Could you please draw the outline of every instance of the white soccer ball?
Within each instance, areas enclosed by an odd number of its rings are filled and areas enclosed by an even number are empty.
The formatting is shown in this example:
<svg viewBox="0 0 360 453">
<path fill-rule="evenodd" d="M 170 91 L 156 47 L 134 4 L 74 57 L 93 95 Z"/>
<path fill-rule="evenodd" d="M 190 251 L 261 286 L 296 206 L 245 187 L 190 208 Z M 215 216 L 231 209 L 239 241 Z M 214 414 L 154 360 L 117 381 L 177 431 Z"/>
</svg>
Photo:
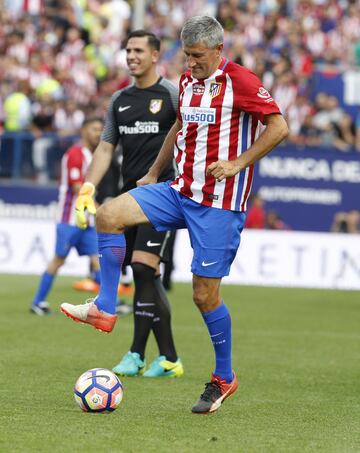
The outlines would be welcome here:
<svg viewBox="0 0 360 453">
<path fill-rule="evenodd" d="M 74 392 L 75 401 L 84 412 L 97 412 L 114 411 L 119 405 L 122 400 L 123 394 L 123 387 L 121 381 L 114 373 L 107 369 L 101 368 L 95 368 L 87 371 L 81 375 L 75 383 Z"/>
</svg>

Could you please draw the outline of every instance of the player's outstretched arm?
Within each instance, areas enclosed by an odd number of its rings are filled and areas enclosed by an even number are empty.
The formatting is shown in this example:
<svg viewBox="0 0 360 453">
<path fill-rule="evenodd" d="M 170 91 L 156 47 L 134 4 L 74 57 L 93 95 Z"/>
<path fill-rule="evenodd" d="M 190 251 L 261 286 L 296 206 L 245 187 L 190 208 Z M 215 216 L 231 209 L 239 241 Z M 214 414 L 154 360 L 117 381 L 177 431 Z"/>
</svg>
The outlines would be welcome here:
<svg viewBox="0 0 360 453">
<path fill-rule="evenodd" d="M 166 168 L 173 158 L 174 156 L 174 146 L 176 138 L 177 133 L 181 130 L 182 124 L 177 118 L 174 124 L 169 131 L 165 139 L 157 157 L 153 164 L 149 169 L 147 174 L 144 177 L 137 181 L 138 186 L 156 183 L 160 174 L 164 168 Z"/>
<path fill-rule="evenodd" d="M 245 168 L 251 165 L 266 155 L 276 146 L 288 136 L 288 126 L 282 115 L 278 114 L 270 114 L 272 115 L 267 115 L 265 120 L 266 128 L 259 137 L 246 152 L 242 153 L 237 159 L 230 161 L 224 161 L 220 160 L 209 165 L 206 170 L 207 175 L 212 175 L 219 181 L 235 175 Z"/>
<path fill-rule="evenodd" d="M 89 214 L 96 215 L 96 208 L 94 199 L 95 189 L 96 185 L 100 182 L 110 165 L 115 146 L 105 141 L 101 141 L 95 150 L 91 164 L 86 175 L 86 181 L 81 187 L 79 191 L 75 206 L 76 210 L 76 219 L 78 227 L 83 229 L 87 228 L 86 210 Z"/>
</svg>

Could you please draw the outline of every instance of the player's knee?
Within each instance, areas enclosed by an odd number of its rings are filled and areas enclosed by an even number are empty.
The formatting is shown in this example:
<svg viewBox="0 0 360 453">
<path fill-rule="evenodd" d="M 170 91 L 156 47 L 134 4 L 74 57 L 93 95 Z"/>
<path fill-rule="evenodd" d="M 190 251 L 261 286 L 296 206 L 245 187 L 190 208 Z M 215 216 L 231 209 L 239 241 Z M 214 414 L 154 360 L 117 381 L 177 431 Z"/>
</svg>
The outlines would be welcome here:
<svg viewBox="0 0 360 453">
<path fill-rule="evenodd" d="M 204 287 L 198 288 L 194 288 L 193 297 L 194 301 L 201 313 L 203 313 L 211 311 L 215 309 L 219 302 L 219 299 L 211 292 L 210 292 L 208 288 L 203 286 Z"/>
<path fill-rule="evenodd" d="M 97 209 L 96 220 L 96 228 L 98 232 L 111 233 L 120 233 L 124 231 L 124 226 L 119 219 L 119 215 L 118 217 L 112 208 L 106 203 L 102 205 Z"/>
<path fill-rule="evenodd" d="M 142 263 L 136 262 L 131 264 L 131 268 L 132 268 L 135 285 L 141 281 L 146 281 L 155 280 L 155 269 L 147 265 L 146 265 Z"/>
</svg>

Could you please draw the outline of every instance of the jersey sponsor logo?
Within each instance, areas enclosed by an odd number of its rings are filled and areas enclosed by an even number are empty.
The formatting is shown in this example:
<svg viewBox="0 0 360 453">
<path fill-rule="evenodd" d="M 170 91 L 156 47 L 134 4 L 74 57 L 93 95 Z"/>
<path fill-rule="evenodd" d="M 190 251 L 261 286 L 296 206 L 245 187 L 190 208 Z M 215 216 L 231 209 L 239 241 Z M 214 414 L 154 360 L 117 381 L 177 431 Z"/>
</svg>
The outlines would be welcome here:
<svg viewBox="0 0 360 453">
<path fill-rule="evenodd" d="M 161 246 L 160 245 L 162 244 L 160 243 L 154 243 L 150 240 L 148 240 L 146 245 L 149 247 Z"/>
<path fill-rule="evenodd" d="M 213 265 L 217 263 L 217 261 L 213 262 L 208 262 L 208 263 L 204 261 L 203 260 L 202 265 L 203 267 L 207 267 Z"/>
<path fill-rule="evenodd" d="M 273 99 L 270 94 L 264 87 L 260 87 L 258 92 L 257 95 L 259 97 L 266 100 L 266 102 L 270 102 L 274 100 Z"/>
<path fill-rule="evenodd" d="M 209 93 L 212 98 L 213 98 L 219 95 L 221 91 L 222 83 L 216 82 L 214 82 L 210 84 Z"/>
<path fill-rule="evenodd" d="M 70 177 L 72 180 L 76 180 L 80 178 L 80 169 L 76 167 L 72 167 L 70 170 Z"/>
<path fill-rule="evenodd" d="M 120 106 L 118 109 L 119 112 L 122 112 L 132 107 L 129 105 L 127 106 Z"/>
<path fill-rule="evenodd" d="M 133 126 L 127 126 L 123 125 L 119 126 L 119 133 L 122 134 L 157 134 L 159 131 L 159 122 L 149 121 L 144 122 L 136 121 Z"/>
<path fill-rule="evenodd" d="M 151 99 L 150 101 L 149 108 L 150 112 L 154 114 L 156 114 L 161 111 L 163 103 L 163 100 L 161 99 Z"/>
<path fill-rule="evenodd" d="M 180 110 L 182 117 L 183 122 L 192 122 L 204 124 L 215 124 L 216 116 L 216 108 L 188 107 L 181 107 Z"/>
<path fill-rule="evenodd" d="M 204 85 L 199 83 L 194 83 L 192 87 L 193 93 L 195 95 L 200 95 L 204 94 L 205 90 L 205 86 Z"/>
</svg>

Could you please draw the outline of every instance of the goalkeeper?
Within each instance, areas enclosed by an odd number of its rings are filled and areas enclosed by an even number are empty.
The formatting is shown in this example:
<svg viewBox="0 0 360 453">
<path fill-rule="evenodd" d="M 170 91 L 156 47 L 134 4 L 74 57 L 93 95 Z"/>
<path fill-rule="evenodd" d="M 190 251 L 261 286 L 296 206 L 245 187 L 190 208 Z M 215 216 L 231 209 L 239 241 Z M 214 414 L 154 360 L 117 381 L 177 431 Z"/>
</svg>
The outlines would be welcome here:
<svg viewBox="0 0 360 453">
<path fill-rule="evenodd" d="M 156 65 L 159 58 L 160 40 L 151 33 L 139 30 L 129 34 L 126 46 L 127 62 L 131 74 L 134 78 L 134 85 L 116 92 L 112 97 L 100 143 L 94 154 L 93 162 L 87 175 L 97 186 L 108 169 L 116 146 L 120 143 L 123 155 L 121 174 L 123 184 L 121 194 L 137 187 L 137 181 L 145 175 L 157 156 L 164 139 L 176 118 L 178 90 L 170 83 L 157 74 Z M 183 375 L 183 366 L 176 353 L 171 326 L 170 305 L 160 277 L 159 262 L 167 260 L 169 238 L 174 233 L 166 231 L 157 233 L 150 225 L 138 225 L 127 229 L 125 234 L 127 247 L 124 265 L 131 264 L 135 287 L 133 305 L 134 327 L 133 341 L 129 350 L 112 370 L 119 375 L 132 376 L 143 375 L 147 377 L 177 377 Z M 77 210 L 79 226 L 86 226 L 85 207 L 90 212 L 95 212 L 93 197 L 96 189 L 92 183 L 86 183 L 82 186 L 77 202 Z M 145 349 L 151 331 L 153 331 L 159 350 L 159 355 L 146 370 Z M 160 175 L 160 181 L 172 180 L 174 176 L 174 166 L 171 162 Z M 102 280 L 108 276 L 101 274 Z"/>
</svg>

